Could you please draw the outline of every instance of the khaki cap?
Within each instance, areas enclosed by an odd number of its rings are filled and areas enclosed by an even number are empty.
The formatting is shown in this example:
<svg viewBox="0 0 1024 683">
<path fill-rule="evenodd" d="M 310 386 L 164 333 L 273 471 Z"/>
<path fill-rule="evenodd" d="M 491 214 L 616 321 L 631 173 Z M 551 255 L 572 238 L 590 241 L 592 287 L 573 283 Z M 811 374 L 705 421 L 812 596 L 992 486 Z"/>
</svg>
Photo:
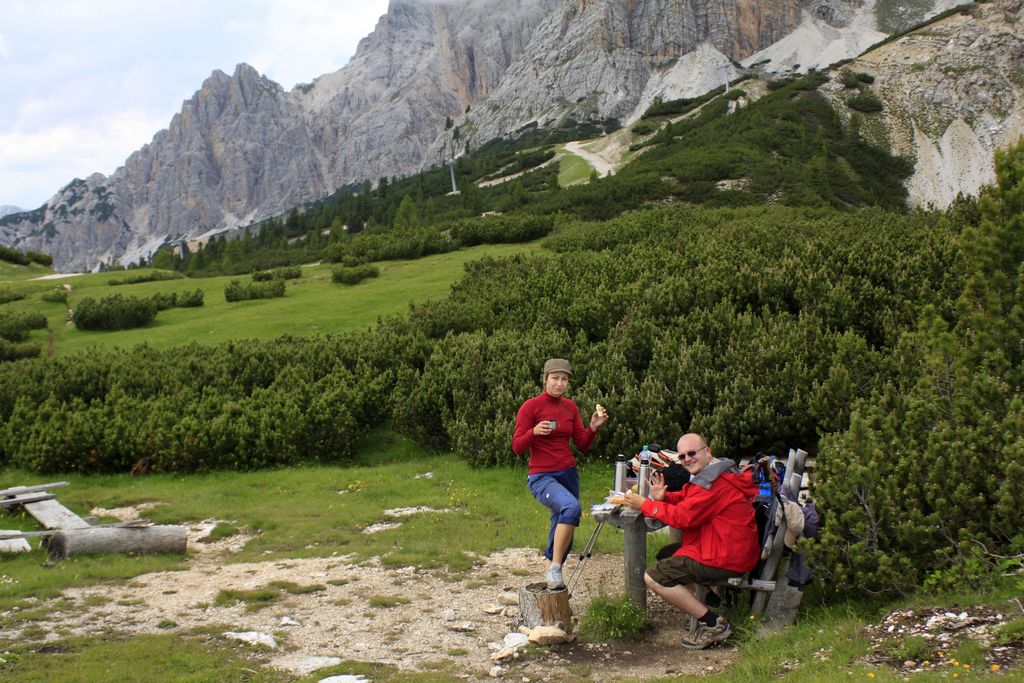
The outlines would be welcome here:
<svg viewBox="0 0 1024 683">
<path fill-rule="evenodd" d="M 572 370 L 569 361 L 565 359 L 553 358 L 546 361 L 544 365 L 542 374 L 546 377 L 549 373 L 556 372 L 564 372 L 571 376 L 572 376 Z"/>
</svg>

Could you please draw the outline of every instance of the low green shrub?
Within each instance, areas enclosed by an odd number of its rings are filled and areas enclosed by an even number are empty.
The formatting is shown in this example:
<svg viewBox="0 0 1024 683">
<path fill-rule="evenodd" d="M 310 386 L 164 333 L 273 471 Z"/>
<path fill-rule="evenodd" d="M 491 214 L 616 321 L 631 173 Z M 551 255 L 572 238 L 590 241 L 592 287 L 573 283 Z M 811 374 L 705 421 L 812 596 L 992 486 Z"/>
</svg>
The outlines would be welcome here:
<svg viewBox="0 0 1024 683">
<path fill-rule="evenodd" d="M 13 248 L 4 245 L 0 245 L 0 260 L 19 265 L 28 265 L 31 261 L 27 255 Z"/>
<path fill-rule="evenodd" d="M 43 293 L 40 298 L 45 302 L 54 303 L 61 303 L 66 304 L 68 299 L 68 291 L 62 287 L 58 287 Z"/>
<path fill-rule="evenodd" d="M 4 339 L 0 339 L 0 362 L 13 361 L 28 358 L 33 358 L 39 356 L 42 350 L 42 345 L 33 343 L 13 343 Z"/>
<path fill-rule="evenodd" d="M 453 225 L 450 230 L 450 236 L 464 246 L 473 246 L 484 243 L 494 244 L 526 242 L 550 234 L 554 227 L 554 222 L 551 216 L 521 214 L 505 216 L 488 216 L 463 220 Z"/>
<path fill-rule="evenodd" d="M 204 305 L 205 292 L 201 289 L 197 289 L 192 291 L 186 291 L 177 293 L 177 307 L 181 308 L 200 307 Z"/>
<path fill-rule="evenodd" d="M 151 299 L 142 299 L 115 294 L 99 300 L 87 297 L 79 302 L 73 313 L 73 320 L 76 327 L 83 330 L 111 330 L 130 329 L 148 325 L 155 317 L 158 311 L 157 304 Z"/>
<path fill-rule="evenodd" d="M 302 274 L 301 266 L 288 266 L 269 270 L 253 272 L 252 277 L 253 281 L 267 281 L 277 279 L 284 280 L 301 278 Z"/>
<path fill-rule="evenodd" d="M 882 111 L 884 107 L 882 100 L 872 93 L 868 92 L 864 92 L 847 98 L 846 103 L 850 108 L 861 112 L 870 113 Z"/>
<path fill-rule="evenodd" d="M 340 267 L 332 269 L 332 280 L 336 283 L 350 285 L 354 285 L 364 280 L 379 277 L 380 271 L 378 267 L 369 264 L 365 265 L 346 267 Z"/>
<path fill-rule="evenodd" d="M 10 342 L 21 342 L 27 337 L 29 331 L 35 329 L 44 329 L 48 325 L 46 317 L 40 312 L 18 312 L 0 315 L 0 337 Z"/>
<path fill-rule="evenodd" d="M 159 311 L 175 308 L 199 307 L 203 306 L 205 293 L 202 289 L 197 289 L 193 291 L 179 292 L 162 292 L 154 294 L 151 298 Z"/>
<path fill-rule="evenodd" d="M 131 284 L 136 284 L 148 282 L 180 279 L 185 276 L 180 273 L 172 271 L 155 271 L 151 273 L 134 275 L 123 278 L 109 280 L 108 284 L 112 286 L 117 286 Z"/>
<path fill-rule="evenodd" d="M 648 135 L 654 132 L 658 129 L 658 125 L 656 123 L 649 121 L 641 120 L 634 124 L 630 129 L 631 132 L 636 135 Z"/>
<path fill-rule="evenodd" d="M 0 290 L 0 304 L 8 303 L 19 300 L 25 299 L 27 295 L 7 288 Z"/>
<path fill-rule="evenodd" d="M 238 280 L 232 280 L 225 288 L 224 292 L 226 301 L 231 302 L 259 299 L 282 297 L 285 293 L 285 281 L 281 279 L 276 279 L 264 282 L 244 283 Z"/>
</svg>

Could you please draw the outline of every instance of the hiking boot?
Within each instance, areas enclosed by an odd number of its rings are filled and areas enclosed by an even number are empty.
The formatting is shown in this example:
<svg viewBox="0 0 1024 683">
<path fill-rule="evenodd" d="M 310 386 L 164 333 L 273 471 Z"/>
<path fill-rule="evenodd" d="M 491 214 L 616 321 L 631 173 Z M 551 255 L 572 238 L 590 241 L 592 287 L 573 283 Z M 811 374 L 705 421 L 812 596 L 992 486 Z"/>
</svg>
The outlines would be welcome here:
<svg viewBox="0 0 1024 683">
<path fill-rule="evenodd" d="M 687 648 L 692 649 L 703 649 L 714 643 L 722 642 L 730 636 L 731 632 L 731 626 L 723 615 L 718 615 L 714 626 L 707 626 L 699 621 L 696 632 L 692 638 L 686 636 L 682 640 L 682 645 Z"/>
<path fill-rule="evenodd" d="M 561 567 L 557 565 L 552 565 L 549 569 L 546 574 L 547 588 L 550 590 L 557 590 L 565 588 Z"/>
</svg>

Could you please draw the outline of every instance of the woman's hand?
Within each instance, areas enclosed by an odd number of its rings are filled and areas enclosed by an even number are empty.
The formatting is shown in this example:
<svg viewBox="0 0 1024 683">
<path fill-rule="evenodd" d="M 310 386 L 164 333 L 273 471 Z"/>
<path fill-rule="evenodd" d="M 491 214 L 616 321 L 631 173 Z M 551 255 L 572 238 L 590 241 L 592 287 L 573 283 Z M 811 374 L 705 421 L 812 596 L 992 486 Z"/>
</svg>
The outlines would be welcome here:
<svg viewBox="0 0 1024 683">
<path fill-rule="evenodd" d="M 608 414 L 606 409 L 598 403 L 590 420 L 589 426 L 592 431 L 597 431 L 608 419 Z"/>
<path fill-rule="evenodd" d="M 551 426 L 551 420 L 541 420 L 533 429 L 533 434 L 537 436 L 543 436 L 551 434 L 554 430 Z"/>
</svg>

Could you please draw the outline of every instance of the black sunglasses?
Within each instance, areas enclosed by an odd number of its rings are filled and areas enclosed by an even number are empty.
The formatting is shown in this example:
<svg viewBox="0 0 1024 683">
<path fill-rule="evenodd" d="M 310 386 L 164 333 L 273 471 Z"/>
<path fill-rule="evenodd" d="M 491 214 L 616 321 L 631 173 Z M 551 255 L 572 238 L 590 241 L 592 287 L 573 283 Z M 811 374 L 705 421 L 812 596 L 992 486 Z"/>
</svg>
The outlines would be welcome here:
<svg viewBox="0 0 1024 683">
<path fill-rule="evenodd" d="M 685 452 L 680 452 L 678 455 L 681 460 L 686 459 L 690 459 L 695 458 L 698 453 L 708 448 L 707 446 L 694 450 L 692 450 Z"/>
</svg>

